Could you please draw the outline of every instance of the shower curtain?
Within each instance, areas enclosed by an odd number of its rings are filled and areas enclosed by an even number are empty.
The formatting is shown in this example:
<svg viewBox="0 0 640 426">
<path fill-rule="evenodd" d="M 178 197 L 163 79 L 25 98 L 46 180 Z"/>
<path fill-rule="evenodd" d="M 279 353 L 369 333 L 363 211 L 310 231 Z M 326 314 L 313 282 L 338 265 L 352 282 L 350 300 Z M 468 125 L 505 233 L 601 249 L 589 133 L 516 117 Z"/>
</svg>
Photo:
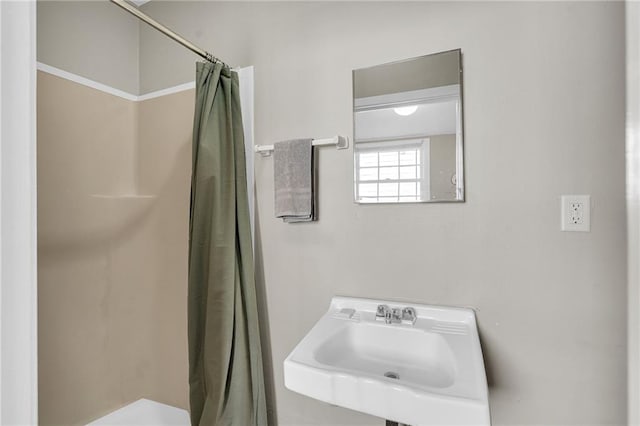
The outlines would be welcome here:
<svg viewBox="0 0 640 426">
<path fill-rule="evenodd" d="M 247 192 L 244 142 L 240 104 L 238 74 L 220 64 L 197 63 L 196 76 L 196 99 L 193 135 L 189 257 L 188 320 L 190 402 L 191 425 L 196 426 L 255 426 L 267 424 L 262 357 L 258 323 L 252 247 Z"/>
</svg>

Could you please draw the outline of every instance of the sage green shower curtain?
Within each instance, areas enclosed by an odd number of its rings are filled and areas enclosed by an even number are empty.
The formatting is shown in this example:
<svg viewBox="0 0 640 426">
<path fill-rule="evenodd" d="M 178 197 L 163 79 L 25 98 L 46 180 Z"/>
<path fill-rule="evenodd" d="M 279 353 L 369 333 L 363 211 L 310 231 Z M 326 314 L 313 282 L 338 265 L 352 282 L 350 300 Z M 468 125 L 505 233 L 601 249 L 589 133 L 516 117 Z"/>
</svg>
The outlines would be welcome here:
<svg viewBox="0 0 640 426">
<path fill-rule="evenodd" d="M 197 63 L 196 78 L 196 99 L 193 136 L 189 257 L 188 320 L 190 402 L 191 425 L 196 426 L 250 426 L 267 424 L 261 348 L 258 324 L 251 235 L 247 193 L 244 142 L 240 104 L 238 74 L 220 64 Z"/>
</svg>

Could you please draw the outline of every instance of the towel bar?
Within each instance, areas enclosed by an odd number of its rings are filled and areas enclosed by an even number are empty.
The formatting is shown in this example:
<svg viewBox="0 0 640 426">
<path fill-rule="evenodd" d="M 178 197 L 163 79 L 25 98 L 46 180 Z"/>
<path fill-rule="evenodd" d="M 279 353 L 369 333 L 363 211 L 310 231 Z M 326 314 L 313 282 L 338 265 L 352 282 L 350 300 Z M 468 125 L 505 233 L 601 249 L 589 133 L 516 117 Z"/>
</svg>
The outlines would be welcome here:
<svg viewBox="0 0 640 426">
<path fill-rule="evenodd" d="M 340 136 L 333 136 L 335 137 L 320 139 L 313 139 L 312 144 L 314 146 L 336 145 L 336 149 L 347 149 L 349 145 L 348 137 Z M 270 156 L 274 149 L 274 145 L 256 145 L 254 149 L 256 153 L 260 153 L 263 157 Z"/>
</svg>

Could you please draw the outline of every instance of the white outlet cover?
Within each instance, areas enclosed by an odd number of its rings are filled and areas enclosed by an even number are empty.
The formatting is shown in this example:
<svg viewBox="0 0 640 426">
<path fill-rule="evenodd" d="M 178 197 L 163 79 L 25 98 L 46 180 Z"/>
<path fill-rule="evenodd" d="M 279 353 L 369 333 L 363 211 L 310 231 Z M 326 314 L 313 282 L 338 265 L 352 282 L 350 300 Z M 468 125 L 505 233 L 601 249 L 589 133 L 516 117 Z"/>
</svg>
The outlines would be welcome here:
<svg viewBox="0 0 640 426">
<path fill-rule="evenodd" d="M 590 195 L 563 195 L 561 198 L 561 231 L 578 232 L 590 232 L 590 214 L 591 206 Z"/>
</svg>

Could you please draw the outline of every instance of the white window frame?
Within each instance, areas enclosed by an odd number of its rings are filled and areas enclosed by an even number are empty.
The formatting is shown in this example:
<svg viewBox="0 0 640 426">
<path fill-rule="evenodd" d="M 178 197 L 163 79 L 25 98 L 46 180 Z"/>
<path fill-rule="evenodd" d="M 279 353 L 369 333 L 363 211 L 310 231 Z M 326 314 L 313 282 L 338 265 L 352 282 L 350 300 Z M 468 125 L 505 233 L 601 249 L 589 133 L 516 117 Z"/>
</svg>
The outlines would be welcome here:
<svg viewBox="0 0 640 426">
<path fill-rule="evenodd" d="M 407 203 L 429 200 L 430 194 L 429 169 L 427 166 L 429 163 L 429 145 L 430 141 L 428 137 L 414 137 L 409 139 L 397 138 L 379 139 L 375 141 L 359 142 L 356 146 L 354 181 L 355 185 L 354 191 L 357 202 L 372 203 L 378 204 L 385 203 L 409 202 Z M 388 152 L 398 152 L 404 149 L 416 149 L 420 149 L 420 178 L 412 179 L 404 179 L 380 180 L 379 175 L 377 180 L 360 181 L 360 158 L 359 154 L 366 152 L 373 152 L 377 153 Z M 404 182 L 420 182 L 420 190 L 417 200 L 400 200 L 401 196 L 399 192 L 395 200 L 391 197 L 382 197 L 382 202 L 379 193 L 375 201 L 371 200 L 365 200 L 360 195 L 360 183 L 368 183 L 380 185 L 382 183 L 401 183 Z M 377 165 L 378 173 L 381 166 Z M 389 201 L 384 201 L 384 199 L 389 199 Z"/>
</svg>

